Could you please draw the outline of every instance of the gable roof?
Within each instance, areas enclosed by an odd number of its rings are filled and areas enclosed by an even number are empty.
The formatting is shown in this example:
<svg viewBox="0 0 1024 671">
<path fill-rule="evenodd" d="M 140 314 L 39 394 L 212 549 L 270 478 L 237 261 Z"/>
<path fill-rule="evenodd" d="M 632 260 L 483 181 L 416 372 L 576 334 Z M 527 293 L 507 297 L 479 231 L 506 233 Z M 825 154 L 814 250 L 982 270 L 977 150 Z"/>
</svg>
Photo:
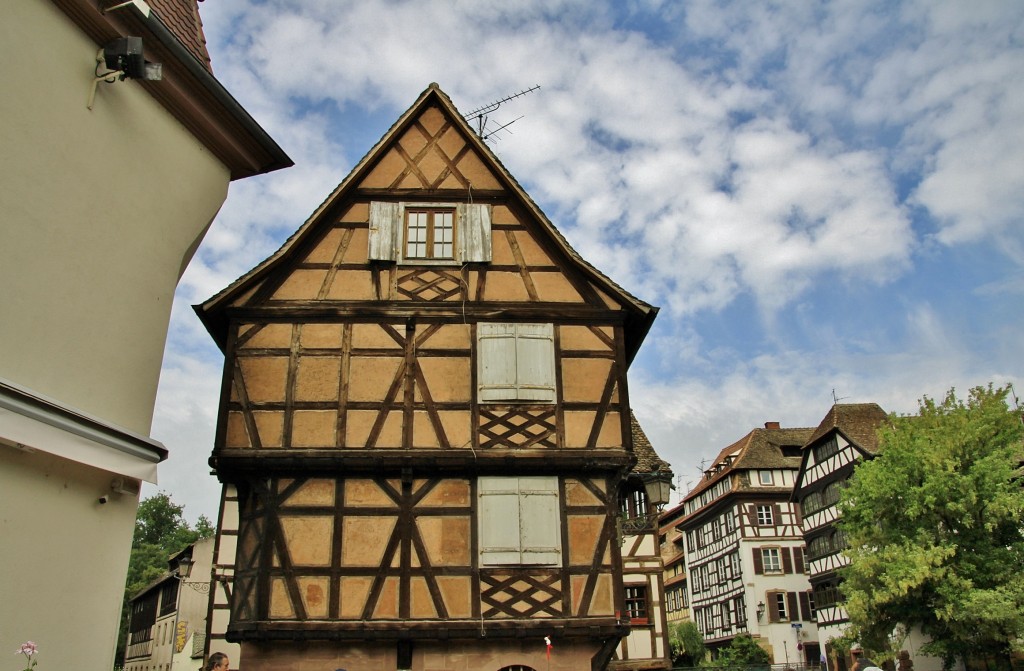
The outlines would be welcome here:
<svg viewBox="0 0 1024 671">
<path fill-rule="evenodd" d="M 879 444 L 878 440 L 877 429 L 889 416 L 877 403 L 860 403 L 858 404 L 834 404 L 818 426 L 804 448 L 808 447 L 835 430 L 840 431 L 848 441 L 870 454 L 877 453 Z"/>
<path fill-rule="evenodd" d="M 385 152 L 430 106 L 437 105 L 487 165 L 501 185 L 515 197 L 556 245 L 576 266 L 580 271 L 609 295 L 615 298 L 628 310 L 625 325 L 627 362 L 632 360 L 658 312 L 657 308 L 635 297 L 591 265 L 579 255 L 479 136 L 472 129 L 467 121 L 436 83 L 431 83 L 331 193 L 277 251 L 216 295 L 194 308 L 207 329 L 221 348 L 225 347 L 227 321 L 222 311 L 236 298 L 243 294 L 279 266 L 289 261 L 307 237 L 315 234 L 318 225 L 346 195 L 369 175 Z"/>
<path fill-rule="evenodd" d="M 814 432 L 812 428 L 772 428 L 756 428 L 736 442 L 721 451 L 702 479 L 684 498 L 684 502 L 690 500 L 723 479 L 729 477 L 733 472 L 754 469 L 786 469 L 797 470 L 801 462 L 800 456 L 783 456 L 782 447 L 802 447 Z"/>
</svg>

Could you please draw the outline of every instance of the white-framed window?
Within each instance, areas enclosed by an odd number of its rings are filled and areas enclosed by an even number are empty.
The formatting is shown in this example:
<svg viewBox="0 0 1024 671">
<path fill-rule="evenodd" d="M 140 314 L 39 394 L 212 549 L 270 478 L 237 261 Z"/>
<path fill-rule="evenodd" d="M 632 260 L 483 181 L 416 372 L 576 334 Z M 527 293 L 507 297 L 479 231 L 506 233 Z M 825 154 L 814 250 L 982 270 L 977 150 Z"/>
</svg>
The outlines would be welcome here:
<svg viewBox="0 0 1024 671">
<path fill-rule="evenodd" d="M 756 506 L 757 522 L 758 526 L 772 526 L 774 522 L 773 510 L 771 505 L 766 505 L 762 504 Z"/>
<path fill-rule="evenodd" d="M 405 263 L 457 264 L 471 262 L 488 262 L 492 258 L 490 206 L 470 203 L 424 203 L 372 201 L 369 207 L 368 259 Z"/>
<path fill-rule="evenodd" d="M 761 485 L 765 486 L 769 486 L 773 485 L 773 475 L 772 471 L 768 470 L 760 470 L 759 473 L 759 481 Z"/>
<path fill-rule="evenodd" d="M 513 402 L 554 403 L 556 399 L 554 347 L 554 324 L 504 323 L 481 322 L 477 326 L 478 398 L 479 402 Z"/>
<path fill-rule="evenodd" d="M 776 547 L 771 547 L 767 548 L 760 548 L 763 571 L 765 573 L 782 573 L 782 566 L 780 548 Z"/>
<path fill-rule="evenodd" d="M 558 565 L 561 561 L 561 530 L 558 477 L 554 476 L 483 476 L 478 479 L 480 560 L 482 566 L 505 565 Z"/>
</svg>

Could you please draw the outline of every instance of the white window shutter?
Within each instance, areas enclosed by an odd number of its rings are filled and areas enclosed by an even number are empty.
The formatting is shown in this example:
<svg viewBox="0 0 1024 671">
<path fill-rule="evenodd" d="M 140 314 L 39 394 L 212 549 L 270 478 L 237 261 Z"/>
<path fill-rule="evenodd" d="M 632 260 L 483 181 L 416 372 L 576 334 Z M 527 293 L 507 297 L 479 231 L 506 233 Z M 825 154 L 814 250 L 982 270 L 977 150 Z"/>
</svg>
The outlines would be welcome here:
<svg viewBox="0 0 1024 671">
<path fill-rule="evenodd" d="M 479 401 L 487 401 L 516 400 L 516 328 L 514 324 L 498 323 L 479 323 L 477 327 L 478 331 L 478 379 Z"/>
<path fill-rule="evenodd" d="M 458 224 L 457 241 L 459 253 L 459 260 L 463 262 L 489 262 L 492 258 L 491 231 L 491 209 L 489 205 L 463 203 L 458 205 Z"/>
<path fill-rule="evenodd" d="M 370 201 L 369 214 L 368 259 L 373 260 L 387 260 L 394 261 L 398 259 L 399 242 L 403 226 L 401 221 L 402 209 L 402 204 L 393 202 Z"/>
<path fill-rule="evenodd" d="M 516 349 L 518 400 L 532 400 L 550 402 L 555 401 L 554 338 L 552 324 L 518 324 L 517 329 Z"/>
<path fill-rule="evenodd" d="M 480 542 L 480 565 L 517 565 L 521 563 L 520 518 L 518 479 L 505 477 L 480 477 L 478 481 L 478 511 Z"/>
<path fill-rule="evenodd" d="M 560 563 L 560 515 L 558 491 L 558 478 L 555 476 L 519 477 L 520 503 L 520 532 L 522 547 L 522 565 L 556 565 Z"/>
</svg>

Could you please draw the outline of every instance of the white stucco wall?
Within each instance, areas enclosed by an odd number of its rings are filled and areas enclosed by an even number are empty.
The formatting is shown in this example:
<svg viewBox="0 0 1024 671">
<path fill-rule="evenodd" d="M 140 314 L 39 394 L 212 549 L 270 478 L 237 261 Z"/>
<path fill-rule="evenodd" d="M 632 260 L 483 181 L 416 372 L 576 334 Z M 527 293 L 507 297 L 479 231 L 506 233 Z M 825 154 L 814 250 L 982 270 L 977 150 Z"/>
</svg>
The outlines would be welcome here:
<svg viewBox="0 0 1024 671">
<path fill-rule="evenodd" d="M 93 110 L 85 109 L 98 47 L 48 0 L 21 0 L 0 5 L 0 48 L 5 66 L 0 70 L 0 142 L 5 157 L 0 163 L 0 210 L 3 214 L 4 245 L 0 245 L 0 350 L 0 376 L 95 415 L 148 436 L 174 289 L 196 239 L 203 234 L 226 197 L 229 171 L 134 80 L 100 85 Z"/>
<path fill-rule="evenodd" d="M 174 288 L 195 246 L 226 198 L 229 171 L 135 81 L 101 84 L 93 110 L 85 109 L 98 49 L 50 0 L 22 0 L 0 3 L 0 91 L 0 148 L 0 210 L 4 229 L 0 257 L 0 377 L 143 436 L 149 433 Z M 28 638 L 40 644 L 39 669 L 111 670 L 137 502 L 134 496 L 113 497 L 105 506 L 98 503 L 115 474 L 39 451 L 28 453 L 0 444 L 0 650 L 12 651 Z"/>
</svg>

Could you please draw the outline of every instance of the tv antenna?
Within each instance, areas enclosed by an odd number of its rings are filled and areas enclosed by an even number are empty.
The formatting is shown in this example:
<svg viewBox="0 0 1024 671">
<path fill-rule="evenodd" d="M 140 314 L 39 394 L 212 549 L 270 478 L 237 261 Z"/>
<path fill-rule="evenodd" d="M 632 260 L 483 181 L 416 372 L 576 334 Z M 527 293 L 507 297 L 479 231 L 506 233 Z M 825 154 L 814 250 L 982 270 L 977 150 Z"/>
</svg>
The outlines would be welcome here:
<svg viewBox="0 0 1024 671">
<path fill-rule="evenodd" d="M 532 92 L 540 88 L 540 84 L 534 86 L 490 103 L 472 111 L 464 115 L 467 120 L 476 122 L 477 132 L 481 139 L 486 141 L 499 132 L 506 129 L 514 123 L 523 117 L 518 117 L 493 129 L 488 129 L 489 115 L 495 111 L 504 103 L 523 96 Z"/>
<path fill-rule="evenodd" d="M 834 403 L 834 406 L 838 404 L 840 400 L 844 400 L 850 397 L 837 397 L 836 391 L 833 387 L 832 391 L 832 395 Z"/>
</svg>

